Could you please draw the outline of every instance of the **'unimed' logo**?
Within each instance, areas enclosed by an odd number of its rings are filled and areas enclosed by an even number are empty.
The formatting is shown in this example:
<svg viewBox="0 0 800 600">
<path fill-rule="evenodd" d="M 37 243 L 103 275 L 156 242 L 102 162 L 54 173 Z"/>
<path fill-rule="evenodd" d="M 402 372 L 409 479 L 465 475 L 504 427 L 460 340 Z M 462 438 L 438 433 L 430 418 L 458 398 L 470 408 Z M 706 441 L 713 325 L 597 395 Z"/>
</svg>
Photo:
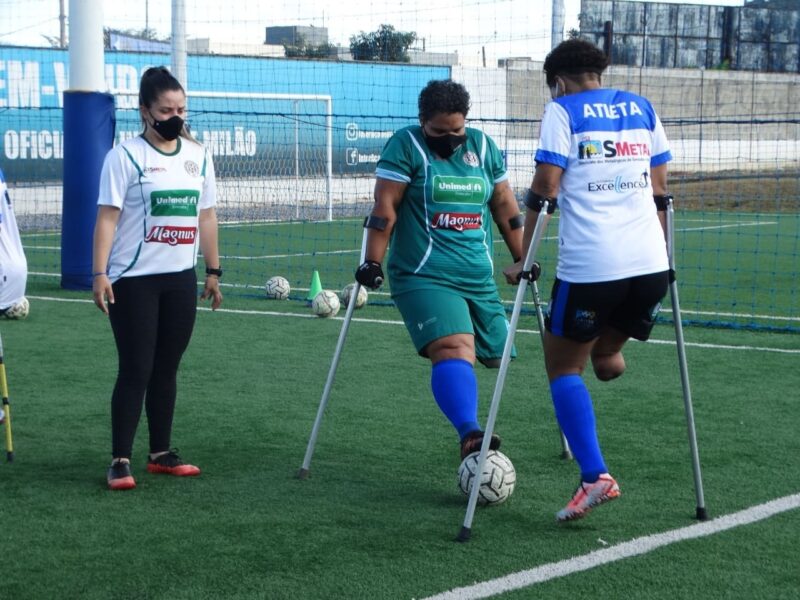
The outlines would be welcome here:
<svg viewBox="0 0 800 600">
<path fill-rule="evenodd" d="M 160 226 L 152 226 L 144 241 L 148 243 L 152 242 L 157 243 L 165 243 L 174 246 L 180 244 L 194 244 L 196 235 L 196 227 Z"/>
</svg>

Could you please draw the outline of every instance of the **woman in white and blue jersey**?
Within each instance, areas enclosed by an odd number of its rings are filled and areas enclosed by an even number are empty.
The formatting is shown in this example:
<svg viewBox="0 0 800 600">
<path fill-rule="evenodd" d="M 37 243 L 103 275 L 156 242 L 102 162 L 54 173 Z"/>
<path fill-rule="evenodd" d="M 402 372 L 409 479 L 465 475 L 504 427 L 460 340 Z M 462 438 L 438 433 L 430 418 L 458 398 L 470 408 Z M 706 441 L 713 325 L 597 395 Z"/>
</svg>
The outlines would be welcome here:
<svg viewBox="0 0 800 600">
<path fill-rule="evenodd" d="M 555 516 L 561 521 L 581 518 L 594 506 L 620 496 L 619 485 L 608 472 L 597 437 L 591 398 L 581 376 L 589 358 L 599 380 L 608 381 L 621 375 L 626 367 L 621 350 L 629 338 L 647 340 L 669 283 L 669 268 L 663 221 L 654 201 L 666 194 L 667 162 L 672 158 L 662 125 L 649 100 L 630 92 L 602 87 L 600 78 L 609 61 L 603 52 L 589 41 L 574 39 L 561 43 L 547 57 L 543 67 L 553 100 L 545 107 L 532 187 L 528 194 L 524 246 L 528 247 L 542 201 L 556 202 L 560 213 L 558 234 L 559 256 L 546 325 L 544 346 L 546 366 L 557 419 L 581 470 L 581 483 L 568 505 Z M 516 281 L 519 264 L 505 271 L 509 281 Z"/>
</svg>

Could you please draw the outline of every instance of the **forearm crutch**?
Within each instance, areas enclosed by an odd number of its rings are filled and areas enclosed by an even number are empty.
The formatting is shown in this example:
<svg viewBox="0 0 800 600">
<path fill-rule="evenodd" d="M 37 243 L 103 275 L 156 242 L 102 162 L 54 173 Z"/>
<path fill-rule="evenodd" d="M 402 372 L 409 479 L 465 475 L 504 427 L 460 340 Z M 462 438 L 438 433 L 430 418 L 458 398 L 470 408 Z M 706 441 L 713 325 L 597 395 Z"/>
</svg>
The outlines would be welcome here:
<svg viewBox="0 0 800 600">
<path fill-rule="evenodd" d="M 543 348 L 544 349 L 545 324 L 543 312 L 541 306 L 541 300 L 537 284 L 535 278 L 530 282 L 538 324 L 540 336 Z M 570 460 L 573 458 L 567 439 L 559 427 L 559 431 L 562 449 L 561 458 L 566 460 Z"/>
<path fill-rule="evenodd" d="M 456 539 L 460 542 L 465 542 L 469 540 L 471 535 L 471 527 L 474 516 L 481 479 L 487 456 L 501 396 L 511 355 L 516 331 L 523 301 L 526 291 L 526 286 L 520 284 L 517 290 L 505 344 L 499 368 L 495 387 L 482 442 L 477 467 L 478 475 L 473 481 L 469 496 L 467 509 L 462 527 Z M 523 265 L 522 277 L 527 278 L 532 267 L 537 249 L 543 235 L 545 218 L 548 212 L 553 213 L 549 202 L 545 200 L 539 212 L 534 231 Z"/>
<path fill-rule="evenodd" d="M 666 210 L 667 247 L 669 260 L 670 274 L 670 281 L 669 285 L 679 364 L 692 464 L 697 504 L 695 517 L 699 520 L 707 520 L 708 516 L 705 505 L 702 479 L 689 380 L 677 285 L 675 274 L 674 227 L 674 209 L 672 196 L 655 196 L 658 210 Z"/>
<path fill-rule="evenodd" d="M 4 417 L 3 421 L 5 430 L 5 441 L 7 462 L 13 462 L 14 457 L 10 403 L 6 375 L 2 339 L 0 336 L 0 392 L 2 395 L 2 408 L 4 412 Z"/>
<path fill-rule="evenodd" d="M 298 473 L 298 478 L 303 479 L 308 477 L 311 460 L 322 419 L 327 405 L 341 354 L 355 307 L 361 285 L 356 281 L 350 295 L 350 300 L 347 305 L 346 311 L 331 364 L 309 440 L 302 465 Z M 365 261 L 369 218 L 366 218 L 364 224 L 359 265 Z"/>
</svg>

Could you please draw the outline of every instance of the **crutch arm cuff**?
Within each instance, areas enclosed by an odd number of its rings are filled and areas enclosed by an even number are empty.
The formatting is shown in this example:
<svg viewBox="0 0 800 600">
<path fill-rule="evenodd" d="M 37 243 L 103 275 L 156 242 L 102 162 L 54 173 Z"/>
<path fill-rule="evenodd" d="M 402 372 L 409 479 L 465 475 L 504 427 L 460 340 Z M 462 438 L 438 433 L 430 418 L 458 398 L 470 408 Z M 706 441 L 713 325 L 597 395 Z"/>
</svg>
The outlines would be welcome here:
<svg viewBox="0 0 800 600">
<path fill-rule="evenodd" d="M 512 231 L 523 227 L 525 222 L 526 221 L 521 213 L 516 215 L 508 220 L 509 227 Z"/>
<path fill-rule="evenodd" d="M 672 204 L 673 196 L 667 194 L 665 195 L 653 195 L 653 199 L 657 209 L 660 212 L 668 210 L 670 204 Z"/>
<path fill-rule="evenodd" d="M 371 215 L 365 218 L 363 227 L 366 228 L 375 229 L 380 231 L 384 231 L 388 224 L 388 219 Z"/>
<path fill-rule="evenodd" d="M 529 189 L 526 194 L 524 201 L 524 205 L 535 212 L 541 212 L 545 202 L 548 202 L 547 214 L 553 214 L 556 208 L 557 204 L 556 198 L 543 196 Z"/>
</svg>

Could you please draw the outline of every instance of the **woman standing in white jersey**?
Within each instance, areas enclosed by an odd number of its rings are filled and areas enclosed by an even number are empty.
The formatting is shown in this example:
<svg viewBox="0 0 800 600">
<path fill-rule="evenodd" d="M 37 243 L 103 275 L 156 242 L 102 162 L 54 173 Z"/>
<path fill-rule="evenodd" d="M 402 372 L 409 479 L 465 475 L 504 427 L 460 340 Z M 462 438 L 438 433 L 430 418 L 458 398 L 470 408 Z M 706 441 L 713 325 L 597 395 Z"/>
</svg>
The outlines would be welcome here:
<svg viewBox="0 0 800 600">
<path fill-rule="evenodd" d="M 605 382 L 621 375 L 626 367 L 621 350 L 629 338 L 647 340 L 670 281 L 663 217 L 666 190 L 668 162 L 672 158 L 663 128 L 650 102 L 641 96 L 601 86 L 601 76 L 609 61 L 603 52 L 589 41 L 574 39 L 561 43 L 545 58 L 544 69 L 553 100 L 545 107 L 532 187 L 526 199 L 525 249 L 529 246 L 538 213 L 546 200 L 559 207 L 559 258 L 547 317 L 544 346 L 546 367 L 556 416 L 581 471 L 581 482 L 569 504 L 555 515 L 559 522 L 582 518 L 592 507 L 620 496 L 619 485 L 608 472 L 598 443 L 591 397 L 580 375 L 590 357 L 596 376 Z M 510 282 L 516 281 L 519 264 L 505 271 Z"/>
<path fill-rule="evenodd" d="M 196 259 L 201 248 L 207 272 L 201 299 L 210 299 L 214 310 L 223 302 L 218 282 L 222 274 L 219 260 L 214 167 L 209 152 L 189 134 L 185 126 L 186 95 L 180 83 L 163 67 L 153 67 L 142 75 L 139 94 L 140 114 L 145 129 L 142 135 L 117 145 L 106 156 L 101 176 L 93 256 L 93 297 L 98 308 L 109 316 L 118 352 L 119 369 L 112 397 L 112 462 L 107 472 L 108 487 L 114 491 L 135 488 L 130 466 L 133 442 L 144 403 L 150 432 L 147 472 L 183 476 L 199 475 L 201 469 L 183 462 L 170 444 L 176 393 L 176 377 L 181 358 L 189 342 L 195 321 L 197 298 Z"/>
</svg>

